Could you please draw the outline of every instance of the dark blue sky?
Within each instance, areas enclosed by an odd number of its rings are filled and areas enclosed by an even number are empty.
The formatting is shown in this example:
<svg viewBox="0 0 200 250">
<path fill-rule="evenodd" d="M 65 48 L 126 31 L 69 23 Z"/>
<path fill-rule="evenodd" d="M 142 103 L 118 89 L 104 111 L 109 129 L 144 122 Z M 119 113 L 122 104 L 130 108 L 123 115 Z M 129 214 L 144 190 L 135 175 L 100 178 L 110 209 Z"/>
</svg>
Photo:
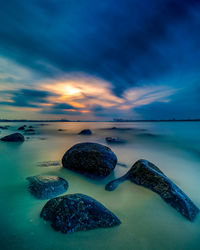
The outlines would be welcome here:
<svg viewBox="0 0 200 250">
<path fill-rule="evenodd" d="M 69 117 L 106 119 L 110 117 L 159 119 L 172 118 L 200 118 L 200 1 L 194 0 L 169 0 L 107 0 L 103 1 L 89 0 L 8 0 L 0 2 L 0 108 L 2 116 L 11 118 L 42 117 Z"/>
</svg>

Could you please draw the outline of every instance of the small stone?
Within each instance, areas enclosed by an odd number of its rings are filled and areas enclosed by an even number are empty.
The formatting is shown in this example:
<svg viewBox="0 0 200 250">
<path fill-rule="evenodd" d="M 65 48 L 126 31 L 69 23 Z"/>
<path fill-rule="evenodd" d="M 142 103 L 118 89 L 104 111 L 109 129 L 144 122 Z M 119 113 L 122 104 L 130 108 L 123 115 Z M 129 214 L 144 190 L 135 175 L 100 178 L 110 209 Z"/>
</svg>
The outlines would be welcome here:
<svg viewBox="0 0 200 250">
<path fill-rule="evenodd" d="M 29 190 L 31 194 L 37 198 L 42 199 L 47 199 L 55 197 L 67 191 L 68 187 L 68 182 L 64 179 L 60 177 L 56 176 L 51 176 L 47 175 L 41 176 L 43 175 L 40 175 L 36 176 L 28 177 L 27 179 L 29 182 Z"/>
<path fill-rule="evenodd" d="M 89 129 L 85 129 L 83 130 L 78 134 L 83 135 L 91 135 L 92 133 L 93 132 Z"/>
</svg>

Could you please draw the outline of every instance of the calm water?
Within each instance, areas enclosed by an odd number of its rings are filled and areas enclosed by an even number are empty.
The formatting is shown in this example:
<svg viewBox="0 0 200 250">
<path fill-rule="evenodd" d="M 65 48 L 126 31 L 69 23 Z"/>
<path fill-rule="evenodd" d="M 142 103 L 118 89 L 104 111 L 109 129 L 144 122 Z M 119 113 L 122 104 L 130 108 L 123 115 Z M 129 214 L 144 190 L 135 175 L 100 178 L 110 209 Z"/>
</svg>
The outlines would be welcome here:
<svg viewBox="0 0 200 250">
<path fill-rule="evenodd" d="M 159 250 L 166 249 L 171 250 L 200 249 L 200 216 L 192 223 L 183 218 L 177 211 L 168 205 L 157 195 L 149 190 L 127 181 L 122 184 L 113 192 L 104 191 L 104 186 L 110 179 L 120 176 L 129 169 L 136 160 L 144 158 L 154 163 L 179 186 L 200 208 L 200 122 L 180 122 L 162 123 L 51 123 L 45 126 L 36 128 L 36 135 L 25 136 L 30 138 L 21 144 L 0 142 L 0 165 L 1 169 L 0 194 L 1 199 L 0 212 L 0 249 L 21 249 L 38 249 L 97 250 L 101 249 L 110 250 Z M 44 222 L 39 216 L 40 212 L 46 201 L 37 200 L 28 193 L 26 177 L 39 174 L 49 174 L 61 176 L 67 179 L 70 186 L 67 193 L 83 193 L 91 196 L 101 202 L 118 216 L 122 222 L 120 226 L 108 229 L 99 229 L 67 235 L 54 231 L 49 224 Z M 38 162 L 60 160 L 66 150 L 76 143 L 87 141 L 102 143 L 106 145 L 105 136 L 120 136 L 128 141 L 123 145 L 109 145 L 116 154 L 120 163 L 126 164 L 128 168 L 117 165 L 113 175 L 101 182 L 94 182 L 84 177 L 57 166 L 43 167 L 38 166 Z M 22 124 L 10 123 L 10 130 L 1 130 L 1 136 L 11 133 Z M 76 135 L 83 128 L 91 128 L 94 134 L 90 136 Z M 113 126 L 125 128 L 136 128 L 133 130 L 108 130 Z M 56 129 L 64 129 L 61 133 Z"/>
</svg>

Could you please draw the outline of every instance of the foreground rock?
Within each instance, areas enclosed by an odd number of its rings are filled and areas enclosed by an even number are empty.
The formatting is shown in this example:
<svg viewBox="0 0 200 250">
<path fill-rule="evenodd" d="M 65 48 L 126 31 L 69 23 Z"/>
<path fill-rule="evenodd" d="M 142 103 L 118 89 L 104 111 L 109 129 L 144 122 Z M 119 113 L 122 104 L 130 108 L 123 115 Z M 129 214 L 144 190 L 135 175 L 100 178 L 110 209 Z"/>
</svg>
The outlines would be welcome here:
<svg viewBox="0 0 200 250">
<path fill-rule="evenodd" d="M 109 182 L 106 186 L 106 190 L 111 191 L 115 189 L 122 181 L 129 180 L 137 184 L 148 188 L 157 193 L 169 204 L 173 207 L 185 217 L 190 220 L 193 221 L 199 212 L 199 210 L 194 204 L 181 189 L 172 182 L 160 169 L 150 162 L 146 160 L 138 160 L 132 167 L 125 175 L 113 181 Z"/>
<path fill-rule="evenodd" d="M 23 135 L 19 133 L 14 133 L 12 134 L 11 134 L 0 139 L 1 141 L 12 142 L 23 142 L 25 140 Z"/>
<path fill-rule="evenodd" d="M 85 129 L 83 130 L 78 134 L 83 135 L 91 135 L 92 133 L 93 132 L 89 129 Z"/>
<path fill-rule="evenodd" d="M 85 175 L 92 178 L 104 178 L 110 174 L 113 170 L 115 167 L 117 163 L 117 158 L 113 151 L 109 148 L 103 145 L 95 143 L 81 143 L 75 145 L 68 150 L 64 155 L 62 159 L 62 161 L 63 167 Z"/>
<path fill-rule="evenodd" d="M 122 139 L 118 137 L 106 137 L 105 140 L 109 143 L 117 143 L 115 144 L 120 143 L 125 143 L 125 140 Z"/>
<path fill-rule="evenodd" d="M 120 220 L 110 211 L 106 208 L 100 203 L 94 199 L 86 195 L 80 194 L 71 194 L 52 199 L 46 203 L 42 210 L 40 215 L 43 219 L 51 222 L 51 226 L 57 231 L 61 231 L 63 233 L 70 233 L 80 231 L 84 231 L 99 228 L 104 228 L 111 227 L 121 224 Z"/>
<path fill-rule="evenodd" d="M 68 183 L 65 179 L 55 176 L 51 176 L 45 175 L 47 176 L 36 176 L 28 177 L 27 179 L 29 182 L 29 190 L 31 194 L 37 198 L 42 199 L 47 199 L 55 197 L 65 192 L 68 188 Z"/>
</svg>

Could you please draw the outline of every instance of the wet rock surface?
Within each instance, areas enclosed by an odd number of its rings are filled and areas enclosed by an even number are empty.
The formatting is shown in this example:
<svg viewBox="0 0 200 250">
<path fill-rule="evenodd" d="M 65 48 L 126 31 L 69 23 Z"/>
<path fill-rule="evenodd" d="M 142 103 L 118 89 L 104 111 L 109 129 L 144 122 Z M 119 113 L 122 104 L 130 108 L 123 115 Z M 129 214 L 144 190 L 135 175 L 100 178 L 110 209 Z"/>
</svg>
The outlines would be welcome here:
<svg viewBox="0 0 200 250">
<path fill-rule="evenodd" d="M 109 182 L 106 186 L 106 190 L 111 191 L 115 189 L 120 183 L 126 180 L 129 180 L 137 184 L 145 187 L 150 189 L 160 195 L 163 200 L 164 200 L 173 207 L 185 217 L 191 221 L 193 221 L 196 217 L 200 210 L 196 206 L 180 188 L 176 185 L 156 166 L 152 163 L 146 160 L 138 160 L 127 173 L 123 176 L 113 181 Z"/>
<path fill-rule="evenodd" d="M 90 230 L 98 228 L 104 228 L 116 226 L 121 223 L 119 219 L 110 211 L 106 208 L 99 202 L 92 198 L 86 195 L 82 194 L 71 194 L 63 196 L 52 199 L 46 203 L 42 210 L 40 215 L 43 219 L 51 222 L 51 226 L 57 231 L 61 231 L 63 233 L 71 233 L 79 231 L 83 231 Z"/>
<path fill-rule="evenodd" d="M 47 199 L 55 197 L 65 192 L 68 188 L 68 182 L 64 179 L 60 177 L 56 176 L 44 175 L 39 175 L 37 176 L 33 176 L 26 178 L 29 182 L 29 190 L 31 194 L 37 198 L 42 199 Z"/>
<path fill-rule="evenodd" d="M 85 175 L 91 178 L 104 178 L 110 174 L 114 169 L 117 163 L 117 158 L 113 151 L 110 148 L 100 144 L 96 143 L 81 143 L 75 145 L 68 150 L 64 155 L 62 159 L 62 161 L 63 167 L 74 171 Z"/>
<path fill-rule="evenodd" d="M 85 129 L 83 130 L 78 134 L 83 135 L 91 135 L 92 133 L 93 132 L 89 129 Z"/>
<path fill-rule="evenodd" d="M 8 135 L 0 139 L 1 141 L 12 142 L 23 142 L 25 140 L 23 135 L 20 133 L 14 133 L 9 135 Z"/>
</svg>

